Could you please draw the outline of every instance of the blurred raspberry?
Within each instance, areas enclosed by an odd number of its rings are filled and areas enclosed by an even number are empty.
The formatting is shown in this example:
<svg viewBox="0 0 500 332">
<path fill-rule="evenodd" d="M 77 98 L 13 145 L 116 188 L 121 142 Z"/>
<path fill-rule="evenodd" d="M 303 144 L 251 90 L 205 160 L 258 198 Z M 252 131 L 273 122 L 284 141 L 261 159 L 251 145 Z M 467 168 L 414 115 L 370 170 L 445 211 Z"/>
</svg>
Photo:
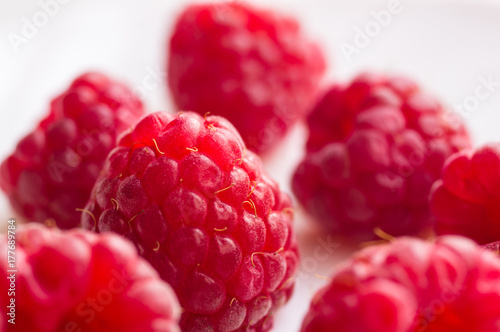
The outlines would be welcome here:
<svg viewBox="0 0 500 332">
<path fill-rule="evenodd" d="M 498 331 L 500 320 L 500 260 L 494 255 L 484 250 L 466 238 L 455 236 L 443 236 L 436 239 L 435 243 L 411 238 L 399 238 L 388 244 L 369 247 L 356 254 L 338 269 L 330 283 L 316 294 L 302 326 L 301 332 L 329 332 L 333 330 L 340 332 L 472 332 L 489 332 Z"/>
<path fill-rule="evenodd" d="M 404 78 L 363 74 L 346 87 L 336 86 L 330 89 L 309 116 L 308 123 L 310 132 L 307 147 L 307 155 L 297 169 L 293 179 L 293 191 L 306 210 L 329 231 L 361 239 L 372 236 L 374 227 L 379 227 L 391 235 L 417 234 L 431 227 L 431 219 L 428 206 L 428 196 L 433 182 L 440 177 L 442 165 L 447 157 L 457 151 L 469 146 L 469 138 L 459 119 L 446 112 L 438 102 L 421 91 L 416 84 Z"/>
<path fill-rule="evenodd" d="M 486 244 L 500 239 L 500 144 L 485 146 L 477 150 L 467 150 L 453 155 L 445 162 L 441 179 L 434 184 L 431 196 L 431 210 L 436 218 L 435 229 L 438 234 L 457 234 L 469 237 L 481 244 Z"/>
<path fill-rule="evenodd" d="M 125 85 L 114 81 L 101 74 L 95 73 L 87 73 L 75 79 L 67 91 L 52 101 L 49 113 L 37 126 L 34 130 L 19 142 L 13 154 L 4 160 L 0 168 L 0 187 L 7 194 L 14 209 L 30 221 L 45 221 L 53 219 L 59 228 L 68 229 L 79 225 L 81 213 L 74 210 L 83 207 L 86 203 L 93 185 L 98 176 L 107 155 L 115 145 L 117 135 L 135 122 L 144 114 L 142 104 Z"/>
<path fill-rule="evenodd" d="M 245 145 L 234 127 L 226 120 L 217 116 L 202 117 L 192 112 L 180 113 L 176 116 L 159 112 L 142 119 L 131 132 L 126 134 L 109 156 L 102 176 L 97 182 L 82 221 L 84 227 L 100 232 L 114 231 L 132 240 L 144 256 L 174 288 L 184 309 L 181 325 L 182 331 L 268 331 L 272 325 L 272 314 L 290 298 L 294 284 L 292 277 L 298 265 L 298 256 L 292 223 L 290 198 L 263 172 L 260 160 L 256 155 L 245 150 Z"/>
<path fill-rule="evenodd" d="M 198 4 L 187 7 L 178 19 L 169 43 L 168 80 L 170 89 L 177 107 L 182 110 L 195 111 L 203 115 L 207 112 L 225 117 L 238 129 L 249 149 L 259 153 L 269 149 L 281 139 L 294 122 L 308 111 L 315 99 L 317 87 L 325 68 L 325 62 L 321 51 L 303 35 L 298 23 L 294 19 L 238 2 L 227 2 L 223 4 Z"/>
<path fill-rule="evenodd" d="M 65 332 L 69 331 L 92 332 L 118 331 L 123 332 L 180 332 L 177 321 L 180 315 L 180 308 L 172 290 L 158 275 L 150 265 L 137 255 L 136 249 L 127 241 L 110 233 L 98 235 L 82 230 L 61 231 L 36 224 L 21 226 L 16 232 L 15 251 L 15 267 L 9 265 L 6 258 L 0 261 L 0 284 L 4 291 L 0 296 L 2 307 L 0 311 L 9 310 L 11 298 L 15 298 L 15 325 L 5 321 L 12 318 L 4 312 L 3 327 L 10 331 L 51 332 Z M 5 253 L 13 247 L 4 234 L 0 240 L 0 249 Z M 12 283 L 11 272 L 15 268 L 15 295 L 7 293 Z"/>
</svg>

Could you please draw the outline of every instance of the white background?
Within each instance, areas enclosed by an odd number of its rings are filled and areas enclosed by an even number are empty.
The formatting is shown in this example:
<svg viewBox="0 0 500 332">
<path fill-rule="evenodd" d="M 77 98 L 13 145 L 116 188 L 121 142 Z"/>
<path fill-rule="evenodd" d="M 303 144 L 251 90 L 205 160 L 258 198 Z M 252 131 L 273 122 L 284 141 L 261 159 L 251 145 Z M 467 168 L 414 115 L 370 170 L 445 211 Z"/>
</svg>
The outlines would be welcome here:
<svg viewBox="0 0 500 332">
<path fill-rule="evenodd" d="M 126 81 L 130 86 L 141 89 L 143 80 L 153 71 L 162 73 L 166 62 L 165 45 L 175 16 L 189 0 L 68 0 L 48 22 L 16 49 L 9 40 L 15 34 L 22 37 L 23 19 L 33 22 L 33 16 L 43 10 L 39 2 L 32 0 L 0 0 L 0 158 L 4 158 L 13 148 L 16 142 L 34 126 L 47 110 L 50 99 L 64 90 L 73 78 L 84 71 L 92 69 L 99 70 Z M 500 0 L 400 1 L 401 13 L 391 16 L 391 22 L 371 39 L 369 44 L 348 61 L 339 49 L 342 43 L 353 44 L 356 28 L 363 29 L 374 20 L 371 12 L 386 9 L 390 1 L 368 0 L 254 0 L 253 3 L 262 4 L 298 18 L 306 30 L 323 45 L 329 61 L 329 70 L 325 82 L 325 87 L 334 80 L 346 81 L 362 69 L 402 73 L 416 80 L 453 109 L 466 100 L 473 100 L 476 88 L 484 77 L 500 82 Z M 313 275 L 329 275 L 335 264 L 351 250 L 341 246 L 325 260 L 318 239 L 325 239 L 299 209 L 296 219 L 303 259 L 302 269 L 295 294 L 290 303 L 275 316 L 275 331 L 288 332 L 298 331 L 312 295 L 325 281 Z M 489 97 L 482 101 L 467 115 L 466 122 L 477 145 L 500 140 L 500 87 L 496 87 Z M 306 133 L 303 126 L 297 125 L 283 144 L 265 159 L 266 168 L 280 183 L 283 188 L 289 191 L 289 178 L 301 156 Z M 145 92 L 144 99 L 150 111 L 163 110 L 173 111 L 165 85 L 160 79 L 158 86 Z M 0 196 L 1 219 L 12 216 L 4 197 Z"/>
</svg>

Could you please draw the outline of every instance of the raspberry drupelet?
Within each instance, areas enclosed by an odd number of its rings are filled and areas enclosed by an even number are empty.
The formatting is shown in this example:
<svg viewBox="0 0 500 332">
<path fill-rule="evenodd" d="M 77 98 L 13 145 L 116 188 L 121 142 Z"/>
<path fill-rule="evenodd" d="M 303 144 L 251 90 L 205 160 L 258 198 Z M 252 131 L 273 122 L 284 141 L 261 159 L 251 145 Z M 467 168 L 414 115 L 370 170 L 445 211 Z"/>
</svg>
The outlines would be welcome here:
<svg viewBox="0 0 500 332">
<path fill-rule="evenodd" d="M 269 150 L 278 143 L 292 125 L 309 111 L 316 98 L 318 85 L 326 67 L 324 58 L 318 46 L 305 37 L 297 21 L 269 10 L 258 9 L 248 4 L 228 1 L 222 4 L 197 4 L 188 6 L 178 18 L 168 45 L 168 86 L 178 109 L 197 112 L 202 115 L 207 112 L 227 118 L 239 131 L 248 148 L 257 153 L 261 153 Z"/>
<path fill-rule="evenodd" d="M 101 170 L 107 155 L 115 146 L 118 135 L 137 121 L 144 115 L 142 104 L 125 85 L 98 73 L 87 73 L 76 78 L 65 92 L 52 100 L 48 114 L 37 126 L 34 130 L 19 142 L 14 152 L 4 160 L 0 167 L 0 186 L 7 195 L 15 211 L 29 221 L 56 223 L 59 228 L 67 229 L 79 226 L 81 213 L 75 210 L 83 207 L 88 200 L 93 185 Z"/>
<path fill-rule="evenodd" d="M 181 324 L 182 331 L 268 331 L 272 325 L 272 314 L 290 298 L 294 285 L 293 276 L 298 266 L 298 253 L 292 222 L 291 201 L 265 173 L 257 156 L 246 149 L 236 129 L 226 120 L 217 116 L 201 116 L 192 112 L 184 112 L 176 115 L 160 112 L 149 115 L 139 122 L 133 130 L 122 137 L 117 147 L 109 155 L 102 175 L 94 188 L 91 199 L 82 216 L 83 227 L 99 232 L 114 231 L 132 240 L 142 254 L 174 289 L 183 309 Z"/>
<path fill-rule="evenodd" d="M 306 156 L 295 172 L 292 185 L 295 195 L 305 208 L 328 232 L 361 240 L 372 237 L 374 228 L 379 227 L 391 235 L 417 234 L 431 228 L 431 216 L 429 210 L 428 196 L 432 185 L 440 176 L 443 163 L 451 154 L 469 146 L 469 138 L 458 117 L 448 112 L 433 98 L 424 93 L 415 83 L 402 77 L 387 76 L 365 73 L 346 86 L 336 85 L 327 92 L 308 117 L 309 134 Z"/>
</svg>

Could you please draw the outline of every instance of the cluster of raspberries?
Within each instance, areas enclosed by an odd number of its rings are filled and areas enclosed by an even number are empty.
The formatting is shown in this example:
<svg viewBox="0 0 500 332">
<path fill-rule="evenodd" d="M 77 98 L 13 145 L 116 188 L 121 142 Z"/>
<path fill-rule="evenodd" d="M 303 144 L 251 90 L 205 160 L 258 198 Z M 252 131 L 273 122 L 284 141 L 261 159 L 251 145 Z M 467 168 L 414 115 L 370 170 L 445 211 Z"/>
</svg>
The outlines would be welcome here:
<svg viewBox="0 0 500 332">
<path fill-rule="evenodd" d="M 167 45 L 168 88 L 179 113 L 145 113 L 141 102 L 126 85 L 98 73 L 86 73 L 75 79 L 66 91 L 51 101 L 49 111 L 32 132 L 22 139 L 0 166 L 0 185 L 15 211 L 27 221 L 41 222 L 16 228 L 9 222 L 9 233 L 0 238 L 1 252 L 15 252 L 15 262 L 0 259 L 2 294 L 0 298 L 0 331 L 66 332 L 109 331 L 134 332 L 263 332 L 272 330 L 274 313 L 291 298 L 300 262 L 294 227 L 292 200 L 264 170 L 259 154 L 269 153 L 300 118 L 306 119 L 309 132 L 305 156 L 293 175 L 292 188 L 300 204 L 322 226 L 325 233 L 350 241 L 372 240 L 377 233 L 391 242 L 368 247 L 353 255 L 335 273 L 329 283 L 315 295 L 302 326 L 302 332 L 340 331 L 345 332 L 492 332 L 500 330 L 500 154 L 500 145 L 492 144 L 474 151 L 462 122 L 416 84 L 403 77 L 365 73 L 346 84 L 335 84 L 321 94 L 318 88 L 327 66 L 320 48 L 307 38 L 294 19 L 237 2 L 190 5 L 179 15 Z M 434 230 L 439 236 L 429 241 L 396 235 L 426 236 Z"/>
</svg>

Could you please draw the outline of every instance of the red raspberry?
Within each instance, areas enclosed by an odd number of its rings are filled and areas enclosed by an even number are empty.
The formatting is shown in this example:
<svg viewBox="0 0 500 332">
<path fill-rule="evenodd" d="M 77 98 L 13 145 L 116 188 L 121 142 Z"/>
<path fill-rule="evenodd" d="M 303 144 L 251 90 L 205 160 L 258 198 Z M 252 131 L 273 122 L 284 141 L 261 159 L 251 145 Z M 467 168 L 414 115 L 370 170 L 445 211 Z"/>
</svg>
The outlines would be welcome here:
<svg viewBox="0 0 500 332">
<path fill-rule="evenodd" d="M 500 144 L 486 146 L 476 151 L 469 150 L 460 152 L 450 157 L 444 165 L 441 179 L 434 184 L 431 196 L 431 210 L 436 218 L 435 229 L 438 234 L 457 234 L 469 237 L 481 244 L 486 244 L 500 239 Z"/>
<path fill-rule="evenodd" d="M 100 232 L 112 230 L 133 240 L 142 254 L 174 288 L 184 310 L 180 325 L 184 331 L 266 331 L 272 327 L 272 313 L 290 298 L 294 284 L 291 279 L 298 265 L 298 253 L 290 216 L 291 203 L 289 197 L 279 190 L 279 186 L 263 172 L 260 160 L 256 155 L 245 150 L 245 145 L 234 127 L 226 120 L 217 116 L 202 117 L 195 113 L 187 112 L 175 116 L 165 113 L 155 113 L 144 118 L 131 132 L 124 136 L 109 156 L 102 176 L 97 182 L 82 222 L 84 227 Z"/>
<path fill-rule="evenodd" d="M 309 116 L 308 123 L 310 130 L 307 155 L 297 169 L 293 179 L 293 190 L 300 202 L 328 231 L 360 237 L 372 236 L 374 227 L 379 227 L 393 235 L 416 234 L 431 226 L 431 218 L 428 209 L 428 196 L 433 182 L 439 178 L 444 161 L 451 154 L 469 145 L 468 135 L 458 119 L 450 116 L 436 100 L 423 93 L 415 83 L 400 77 L 388 77 L 371 74 L 363 74 L 346 87 L 334 86 L 324 97 Z"/>
<path fill-rule="evenodd" d="M 237 2 L 230 2 L 223 4 L 190 5 L 179 17 L 169 44 L 168 81 L 171 93 L 178 108 L 184 110 L 195 111 L 203 115 L 207 112 L 226 117 L 240 132 L 249 149 L 259 153 L 269 149 L 279 141 L 291 125 L 308 111 L 315 97 L 318 84 L 325 69 L 325 61 L 319 48 L 304 37 L 298 24 L 294 19 Z"/>
<path fill-rule="evenodd" d="M 0 284 L 3 290 L 0 296 L 2 316 L 11 319 L 5 311 L 9 312 L 10 299 L 15 297 L 15 325 L 3 321 L 3 327 L 8 326 L 8 330 L 38 332 L 65 332 L 69 331 L 92 332 L 118 331 L 123 332 L 175 332 L 180 331 L 177 322 L 180 315 L 180 309 L 175 295 L 169 285 L 162 281 L 155 270 L 145 261 L 139 257 L 133 245 L 118 236 L 111 233 L 100 235 L 81 230 L 61 231 L 57 229 L 49 229 L 37 223 L 22 226 L 16 231 L 15 256 L 15 267 L 10 266 L 5 258 L 0 261 Z M 6 254 L 9 247 L 6 234 L 0 240 L 0 249 Z M 15 295 L 7 293 L 13 281 L 15 285 Z M 12 269 L 16 269 L 15 280 L 8 279 Z"/>
<path fill-rule="evenodd" d="M 8 196 L 13 207 L 18 213 L 31 221 L 44 221 L 51 219 L 61 228 L 66 229 L 78 226 L 81 213 L 74 210 L 84 206 L 88 200 L 91 189 L 98 176 L 107 155 L 115 145 L 117 135 L 139 119 L 144 114 L 142 104 L 125 85 L 111 80 L 102 74 L 94 73 L 87 73 L 74 80 L 69 89 L 51 102 L 50 111 L 34 130 L 19 142 L 14 153 L 5 160 L 0 167 L 0 186 Z"/>
<path fill-rule="evenodd" d="M 302 332 L 328 332 L 334 330 L 340 332 L 441 332 L 449 331 L 458 332 L 489 332 L 498 331 L 500 322 L 500 260 L 494 255 L 482 249 L 468 239 L 456 236 L 444 236 L 437 239 L 435 243 L 412 238 L 399 238 L 388 244 L 369 247 L 356 254 L 336 272 L 331 283 L 318 292 L 312 301 L 311 308 L 303 323 Z"/>
</svg>

